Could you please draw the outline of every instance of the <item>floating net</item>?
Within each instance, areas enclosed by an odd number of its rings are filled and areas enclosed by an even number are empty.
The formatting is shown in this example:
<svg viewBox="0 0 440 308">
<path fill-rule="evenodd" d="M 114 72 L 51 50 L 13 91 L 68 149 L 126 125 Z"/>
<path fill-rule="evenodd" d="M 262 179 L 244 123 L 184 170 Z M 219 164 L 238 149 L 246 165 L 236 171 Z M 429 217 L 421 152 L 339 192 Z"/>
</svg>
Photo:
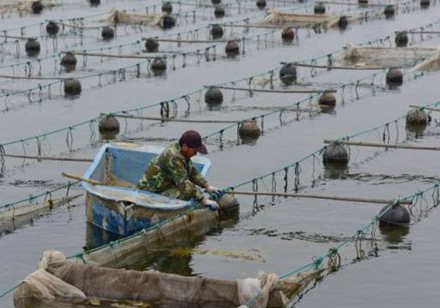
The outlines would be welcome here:
<svg viewBox="0 0 440 308">
<path fill-rule="evenodd" d="M 163 19 L 168 14 L 162 13 L 158 14 L 150 13 L 131 13 L 121 10 L 113 9 L 110 14 L 108 20 L 116 24 L 137 24 L 160 25 Z"/>
<path fill-rule="evenodd" d="M 371 47 L 357 46 L 352 44 L 348 44 L 344 52 L 341 55 L 339 59 L 352 62 L 357 66 L 361 67 L 368 66 L 381 65 L 390 67 L 393 66 L 401 66 L 401 67 L 413 65 L 440 52 L 440 48 L 426 47 L 407 47 L 403 48 L 399 47 Z"/>
</svg>

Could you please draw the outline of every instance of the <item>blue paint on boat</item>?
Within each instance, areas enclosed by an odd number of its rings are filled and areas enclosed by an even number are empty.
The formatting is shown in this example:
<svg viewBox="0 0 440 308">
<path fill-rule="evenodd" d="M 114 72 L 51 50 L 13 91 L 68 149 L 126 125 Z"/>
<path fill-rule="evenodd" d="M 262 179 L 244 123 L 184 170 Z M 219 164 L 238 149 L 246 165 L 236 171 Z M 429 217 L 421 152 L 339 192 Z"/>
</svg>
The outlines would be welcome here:
<svg viewBox="0 0 440 308">
<path fill-rule="evenodd" d="M 185 211 L 198 203 L 193 200 L 185 201 L 171 198 L 135 188 L 150 160 L 160 153 L 165 148 L 151 145 L 139 146 L 128 144 L 117 145 L 113 144 L 108 144 L 101 147 L 91 165 L 85 173 L 83 178 L 99 181 L 110 185 L 94 185 L 86 182 L 82 183 L 86 193 L 86 211 L 87 221 L 98 227 L 115 234 L 126 236 L 153 225 L 164 221 Z M 196 156 L 193 160 L 196 166 L 205 177 L 211 165 L 208 158 Z M 118 183 L 117 187 L 114 182 Z"/>
</svg>

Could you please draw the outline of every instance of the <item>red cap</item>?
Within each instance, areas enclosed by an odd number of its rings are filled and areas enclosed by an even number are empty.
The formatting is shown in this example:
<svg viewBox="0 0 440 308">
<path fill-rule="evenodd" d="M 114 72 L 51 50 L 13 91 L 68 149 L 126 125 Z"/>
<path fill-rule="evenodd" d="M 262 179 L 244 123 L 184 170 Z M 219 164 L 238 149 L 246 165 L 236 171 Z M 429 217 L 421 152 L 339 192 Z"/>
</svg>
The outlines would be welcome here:
<svg viewBox="0 0 440 308">
<path fill-rule="evenodd" d="M 193 130 L 189 130 L 185 132 L 184 132 L 180 138 L 179 140 L 179 144 L 181 145 L 185 144 L 189 147 L 192 148 L 196 148 L 199 153 L 203 154 L 207 154 L 208 152 L 206 146 L 202 143 L 202 139 L 201 135 L 197 132 Z"/>
</svg>

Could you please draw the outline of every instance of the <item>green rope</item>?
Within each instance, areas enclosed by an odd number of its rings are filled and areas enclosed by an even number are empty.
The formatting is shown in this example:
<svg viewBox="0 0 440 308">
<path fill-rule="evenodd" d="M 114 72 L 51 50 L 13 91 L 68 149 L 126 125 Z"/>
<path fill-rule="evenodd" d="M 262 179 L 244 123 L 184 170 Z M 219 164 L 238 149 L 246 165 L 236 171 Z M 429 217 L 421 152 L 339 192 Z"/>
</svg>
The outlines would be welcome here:
<svg viewBox="0 0 440 308">
<path fill-rule="evenodd" d="M 19 287 L 25 282 L 23 281 L 20 282 L 16 285 L 8 290 L 0 294 L 0 299 L 2 299 L 11 292 L 13 291 Z"/>
<path fill-rule="evenodd" d="M 403 119 L 406 119 L 406 115 L 404 115 L 402 116 L 397 118 L 379 126 L 374 127 L 360 132 L 347 135 L 347 136 L 334 139 L 334 140 L 339 141 L 349 138 L 351 139 L 352 138 L 360 136 L 365 134 L 388 126 L 394 122 L 396 122 Z M 421 110 L 422 109 L 425 107 L 431 107 L 436 106 L 440 104 L 440 100 L 436 102 L 421 106 Z"/>
<path fill-rule="evenodd" d="M 35 136 L 17 140 L 8 142 L 0 145 L 4 147 L 6 146 L 15 144 L 20 143 L 38 138 L 44 138 L 50 135 L 56 134 L 57 133 L 66 131 L 78 127 L 88 124 L 92 121 L 97 121 L 101 118 L 97 117 L 86 121 L 71 125 L 70 126 L 54 130 L 46 133 L 40 134 Z"/>
<path fill-rule="evenodd" d="M 149 227 L 150 228 L 143 229 L 131 235 L 115 241 L 118 245 L 119 244 L 136 237 L 144 233 L 155 229 L 158 228 L 164 224 L 178 219 L 181 217 L 186 215 L 195 210 L 199 208 L 199 206 L 198 205 L 194 205 L 190 207 L 185 211 L 165 221 L 160 222 Z M 79 256 L 84 259 L 84 255 L 86 255 L 103 249 L 104 248 L 109 247 L 113 247 L 115 242 L 111 242 L 102 246 L 87 250 L 87 251 L 81 253 L 77 253 L 71 256 L 67 257 L 68 259 L 73 258 Z"/>
<path fill-rule="evenodd" d="M 36 195 L 32 195 L 32 197 L 28 197 L 24 199 L 3 205 L 0 206 L 0 210 L 3 210 L 8 208 L 9 207 L 24 203 L 24 202 L 32 200 L 34 200 L 41 197 L 45 197 L 49 194 L 53 192 L 61 190 L 72 186 L 72 184 L 70 183 L 61 187 L 57 188 L 47 191 L 40 193 Z M 81 181 L 77 181 L 73 183 L 73 185 L 77 184 Z"/>
</svg>

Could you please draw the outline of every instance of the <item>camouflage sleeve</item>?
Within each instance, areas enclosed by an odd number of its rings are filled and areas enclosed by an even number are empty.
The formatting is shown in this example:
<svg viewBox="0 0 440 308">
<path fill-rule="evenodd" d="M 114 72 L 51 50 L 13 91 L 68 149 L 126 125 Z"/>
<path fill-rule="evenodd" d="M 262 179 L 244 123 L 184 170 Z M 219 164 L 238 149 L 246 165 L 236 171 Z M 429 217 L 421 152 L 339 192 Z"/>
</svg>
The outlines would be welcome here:
<svg viewBox="0 0 440 308">
<path fill-rule="evenodd" d="M 185 165 L 185 162 L 181 159 L 177 157 L 173 157 L 170 161 L 171 165 L 169 169 L 171 177 L 177 188 L 179 189 L 181 198 L 186 199 L 195 198 L 193 199 L 199 200 L 203 198 L 203 194 L 191 180 Z"/>
<path fill-rule="evenodd" d="M 140 180 L 138 182 L 137 187 L 138 189 L 147 190 L 148 185 L 148 181 L 146 177 L 146 174 L 144 173 Z"/>
<path fill-rule="evenodd" d="M 189 177 L 192 182 L 199 186 L 204 188 L 207 186 L 208 182 L 205 178 L 200 172 L 194 165 L 192 162 L 190 164 Z"/>
</svg>

